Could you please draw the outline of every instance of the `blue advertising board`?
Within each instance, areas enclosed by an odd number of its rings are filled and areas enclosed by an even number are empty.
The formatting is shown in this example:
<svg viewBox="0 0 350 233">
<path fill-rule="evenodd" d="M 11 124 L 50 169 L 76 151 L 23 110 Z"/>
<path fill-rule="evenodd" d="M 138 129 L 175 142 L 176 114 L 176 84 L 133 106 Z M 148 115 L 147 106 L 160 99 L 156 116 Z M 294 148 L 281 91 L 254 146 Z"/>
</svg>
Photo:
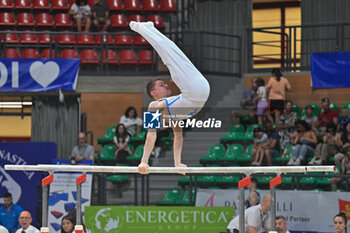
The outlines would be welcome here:
<svg viewBox="0 0 350 233">
<path fill-rule="evenodd" d="M 52 159 L 56 158 L 57 148 L 55 142 L 0 142 L 0 184 L 1 182 L 0 190 L 0 197 L 3 197 L 3 193 L 10 192 L 12 195 L 14 203 L 19 205 L 24 209 L 30 211 L 33 217 L 33 225 L 36 225 L 36 215 L 38 200 L 38 186 L 41 185 L 42 172 L 26 171 L 8 171 L 4 169 L 4 164 L 19 165 L 51 164 Z M 4 203 L 2 198 L 0 198 L 0 206 Z"/>
</svg>

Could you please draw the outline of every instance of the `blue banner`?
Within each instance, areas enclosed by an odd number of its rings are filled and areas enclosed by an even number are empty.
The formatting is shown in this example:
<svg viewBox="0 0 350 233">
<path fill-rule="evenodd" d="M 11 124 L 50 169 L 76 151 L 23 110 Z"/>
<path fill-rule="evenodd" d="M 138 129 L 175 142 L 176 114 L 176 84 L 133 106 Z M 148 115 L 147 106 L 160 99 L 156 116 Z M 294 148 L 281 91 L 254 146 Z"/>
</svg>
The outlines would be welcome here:
<svg viewBox="0 0 350 233">
<path fill-rule="evenodd" d="M 0 184 L 1 182 L 0 191 L 0 204 L 4 204 L 2 196 L 6 192 L 10 192 L 13 198 L 13 202 L 21 206 L 25 210 L 30 211 L 33 217 L 33 225 L 36 225 L 36 216 L 38 201 L 38 185 L 41 186 L 42 172 L 24 171 L 10 171 L 4 170 L 4 164 L 22 165 L 51 164 L 52 159 L 56 158 L 56 154 L 57 148 L 55 143 L 51 142 L 0 142 Z"/>
<path fill-rule="evenodd" d="M 80 59 L 0 59 L 0 91 L 28 91 L 33 92 L 57 90 L 57 89 L 70 90 L 70 91 L 75 90 L 80 63 Z"/>
<path fill-rule="evenodd" d="M 317 53 L 311 54 L 311 64 L 312 86 L 314 88 L 337 88 L 350 87 L 350 52 L 333 52 L 331 53 Z"/>
</svg>

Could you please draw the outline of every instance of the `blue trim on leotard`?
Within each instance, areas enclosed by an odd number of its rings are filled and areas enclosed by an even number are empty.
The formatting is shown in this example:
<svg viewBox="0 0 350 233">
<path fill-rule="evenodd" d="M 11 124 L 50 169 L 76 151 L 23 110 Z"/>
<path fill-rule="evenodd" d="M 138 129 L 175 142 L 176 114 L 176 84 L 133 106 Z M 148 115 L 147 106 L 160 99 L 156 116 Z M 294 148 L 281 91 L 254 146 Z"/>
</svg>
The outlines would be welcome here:
<svg viewBox="0 0 350 233">
<path fill-rule="evenodd" d="M 161 99 L 158 101 L 165 100 L 166 101 L 167 107 L 171 121 L 173 119 L 171 115 L 170 108 L 168 107 L 180 98 L 180 96 L 179 96 L 171 102 L 169 103 L 167 99 L 166 98 L 162 99 Z"/>
</svg>

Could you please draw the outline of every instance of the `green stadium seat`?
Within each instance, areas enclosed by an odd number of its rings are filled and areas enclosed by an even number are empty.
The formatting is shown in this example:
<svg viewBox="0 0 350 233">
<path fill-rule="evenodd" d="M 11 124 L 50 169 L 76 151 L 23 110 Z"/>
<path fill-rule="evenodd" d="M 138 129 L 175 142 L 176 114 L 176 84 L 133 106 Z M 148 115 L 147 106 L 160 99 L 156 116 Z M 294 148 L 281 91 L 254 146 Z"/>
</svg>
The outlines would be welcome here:
<svg viewBox="0 0 350 233">
<path fill-rule="evenodd" d="M 182 193 L 181 190 L 177 189 L 173 189 L 167 190 L 163 199 L 157 201 L 157 205 L 166 205 L 164 206 L 171 205 L 177 205 L 176 202 L 177 201 L 181 200 Z"/>
<path fill-rule="evenodd" d="M 239 182 L 240 178 L 239 176 L 220 176 L 222 177 L 217 177 L 216 182 L 217 185 L 221 187 L 233 187 L 237 186 L 238 182 Z"/>
<path fill-rule="evenodd" d="M 114 182 L 117 183 L 124 183 L 129 181 L 129 176 L 127 175 L 111 175 L 113 176 L 109 176 L 105 179 L 108 181 Z"/>
<path fill-rule="evenodd" d="M 222 144 L 215 144 L 210 147 L 206 156 L 200 158 L 200 163 L 203 164 L 212 164 L 216 163 L 217 159 L 223 157 L 224 155 L 225 148 L 224 147 Z"/>
<path fill-rule="evenodd" d="M 143 155 L 144 145 L 142 144 L 143 145 L 139 145 L 135 150 L 134 154 L 132 156 L 128 156 L 127 159 L 128 165 L 137 165 L 139 164 L 141 160 Z M 152 162 L 151 160 L 150 160 L 149 161 L 150 166 Z"/>
<path fill-rule="evenodd" d="M 217 176 L 209 175 L 205 176 L 198 176 L 198 178 L 197 182 L 200 187 L 204 187 L 207 188 L 215 185 L 216 183 Z"/>
<path fill-rule="evenodd" d="M 288 163 L 293 152 L 293 147 L 290 143 L 290 145 L 286 145 L 288 146 L 283 150 L 282 155 L 282 156 L 277 157 L 273 158 L 273 163 L 276 164 L 284 164 Z"/>
<path fill-rule="evenodd" d="M 114 155 L 115 149 L 116 151 L 116 146 L 113 144 L 109 144 L 104 146 L 103 147 L 100 154 L 100 159 L 102 162 L 105 161 L 111 161 L 115 162 L 116 160 L 115 156 Z"/>
<path fill-rule="evenodd" d="M 138 135 L 133 137 L 130 137 L 130 138 L 129 142 L 132 143 L 137 142 L 141 142 L 141 143 L 145 141 L 145 137 L 147 133 L 147 129 L 141 129 Z"/>
<path fill-rule="evenodd" d="M 222 143 L 234 141 L 244 136 L 244 128 L 243 124 L 235 124 L 230 127 L 228 133 L 224 136 L 220 138 L 220 142 Z"/>
<path fill-rule="evenodd" d="M 247 164 L 247 163 L 249 164 L 251 160 L 251 154 L 254 147 L 254 144 L 252 144 L 247 147 L 243 156 L 237 158 L 236 161 L 240 164 Z"/>
<path fill-rule="evenodd" d="M 179 200 L 175 200 L 175 203 L 179 205 L 190 205 L 190 200 L 191 192 L 190 190 L 186 190 L 183 195 L 183 197 Z M 192 205 L 195 205 L 195 189 L 192 189 Z"/>
<path fill-rule="evenodd" d="M 228 147 L 224 156 L 223 157 L 219 157 L 218 160 L 220 163 L 227 164 L 232 164 L 238 159 L 236 158 L 242 157 L 243 147 L 241 144 L 233 144 Z"/>
<path fill-rule="evenodd" d="M 306 114 L 305 110 L 307 106 L 312 105 L 314 108 L 313 116 L 314 115 L 318 117 L 319 115 L 320 110 L 319 112 L 319 106 L 317 104 L 313 103 L 308 103 L 310 104 L 305 105 L 302 111 L 301 116 L 301 117 L 305 115 Z"/>
<path fill-rule="evenodd" d="M 258 127 L 261 128 L 263 127 L 259 124 L 250 124 L 247 128 L 245 133 L 244 136 L 240 137 L 238 137 L 238 140 L 252 140 L 254 139 L 253 134 L 254 128 Z"/>
<path fill-rule="evenodd" d="M 349 117 L 350 115 L 350 103 L 346 103 L 341 107 L 343 108 L 347 108 L 349 111 Z"/>
<path fill-rule="evenodd" d="M 115 135 L 116 126 L 110 126 L 106 131 L 105 135 L 103 137 L 99 137 L 97 140 L 98 144 L 104 145 L 107 144 L 113 143 L 113 138 Z"/>
</svg>

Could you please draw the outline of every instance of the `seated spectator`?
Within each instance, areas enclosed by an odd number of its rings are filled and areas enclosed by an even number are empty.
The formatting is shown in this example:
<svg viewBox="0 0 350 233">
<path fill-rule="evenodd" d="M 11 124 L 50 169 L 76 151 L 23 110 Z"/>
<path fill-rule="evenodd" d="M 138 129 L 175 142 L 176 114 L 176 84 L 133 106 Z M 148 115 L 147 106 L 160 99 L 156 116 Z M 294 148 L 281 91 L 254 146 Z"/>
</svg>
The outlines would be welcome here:
<svg viewBox="0 0 350 233">
<path fill-rule="evenodd" d="M 310 128 L 313 128 L 314 127 L 314 123 L 317 121 L 317 117 L 312 113 L 314 113 L 314 109 L 313 105 L 309 105 L 305 107 L 305 115 L 301 117 L 301 120 L 303 120 L 307 122 Z"/>
<path fill-rule="evenodd" d="M 318 120 L 314 125 L 317 131 L 316 133 L 318 137 L 322 138 L 326 133 L 326 129 L 327 123 L 331 122 L 335 124 L 338 128 L 338 120 L 339 116 L 338 112 L 330 109 L 330 102 L 329 98 L 322 98 L 322 106 L 323 112 L 319 115 Z"/>
<path fill-rule="evenodd" d="M 285 217 L 283 216 L 277 216 L 276 219 L 276 229 L 277 233 L 291 233 L 287 230 L 288 224 Z"/>
<path fill-rule="evenodd" d="M 28 211 L 22 211 L 18 219 L 21 226 L 22 227 L 15 232 L 18 233 L 40 233 L 40 231 L 38 229 L 31 225 L 32 221 L 32 217 L 30 212 Z"/>
<path fill-rule="evenodd" d="M 345 153 L 346 149 L 350 147 L 350 122 L 349 122 L 345 124 L 343 132 L 340 137 L 337 138 L 337 145 L 340 151 L 340 153 L 336 154 L 334 157 L 335 164 L 336 166 L 340 166 L 341 164 L 341 162 L 345 156 Z"/>
<path fill-rule="evenodd" d="M 78 145 L 74 146 L 72 150 L 72 155 L 71 153 L 70 159 L 72 164 L 76 164 L 78 162 L 84 159 L 89 160 L 94 160 L 94 147 L 91 145 L 87 144 L 87 138 L 85 133 L 84 132 L 80 132 L 78 136 Z"/>
<path fill-rule="evenodd" d="M 231 123 L 233 124 L 237 124 L 239 123 L 247 125 L 248 124 L 257 123 L 256 116 L 256 102 L 253 101 L 258 97 L 257 90 L 256 80 L 255 78 L 251 80 L 251 88 L 248 89 L 244 91 L 241 99 L 240 106 L 241 104 L 241 109 L 236 110 L 232 110 L 231 115 Z M 245 119 L 249 119 L 248 121 Z"/>
<path fill-rule="evenodd" d="M 307 123 L 304 121 L 300 120 L 296 123 L 297 131 L 291 136 L 292 144 L 295 145 L 292 155 L 292 156 L 287 164 L 288 165 L 300 165 L 305 160 L 307 156 L 313 156 L 315 151 L 315 147 L 317 142 L 317 137 L 314 131 L 309 128 Z"/>
<path fill-rule="evenodd" d="M 265 86 L 265 81 L 261 78 L 257 78 L 256 83 L 256 84 L 258 88 L 258 92 L 257 90 L 258 95 L 256 98 L 257 106 L 257 110 L 258 122 L 261 126 L 263 123 L 263 119 L 264 121 L 267 115 L 267 110 L 268 106 L 267 99 L 267 89 Z"/>
<path fill-rule="evenodd" d="M 340 174 L 345 175 L 350 175 L 350 147 L 347 147 L 345 151 L 345 156 L 343 160 L 341 162 L 341 169 Z M 331 180 L 331 188 L 332 190 L 336 190 L 337 188 L 337 183 L 343 180 L 344 180 L 344 178 L 338 177 L 333 177 Z M 349 180 L 350 182 L 350 179 Z"/>
<path fill-rule="evenodd" d="M 100 28 L 100 26 L 103 26 L 102 31 L 106 31 L 110 25 L 111 23 L 109 17 L 109 9 L 110 11 L 108 4 L 103 0 L 96 0 L 95 3 L 92 8 L 92 13 L 93 23 L 95 27 L 95 28 L 98 32 Z"/>
<path fill-rule="evenodd" d="M 254 177 L 251 178 L 251 182 L 247 187 L 249 191 L 249 196 L 245 203 L 247 208 L 260 204 L 260 194 L 257 190 L 258 182 L 258 180 Z"/>
<path fill-rule="evenodd" d="M 127 162 L 127 156 L 131 155 L 133 153 L 130 151 L 130 147 L 129 149 L 128 144 L 130 137 L 127 133 L 127 132 L 124 125 L 123 124 L 119 124 L 116 126 L 116 130 L 115 135 L 113 138 L 113 142 L 114 142 L 116 146 L 116 151 L 115 149 L 114 155 L 116 158 L 117 165 L 118 164 L 122 164 Z"/>
<path fill-rule="evenodd" d="M 340 117 L 339 118 L 338 131 L 343 131 L 344 129 L 345 123 L 346 125 L 349 121 L 350 123 L 349 110 L 349 109 L 345 107 L 341 109 Z"/>
<path fill-rule="evenodd" d="M 5 205 L 0 208 L 0 224 L 6 228 L 7 228 L 10 233 L 14 233 L 19 227 L 20 229 L 19 217 L 21 213 L 24 210 L 18 205 L 13 203 L 12 194 L 8 192 L 3 195 L 4 204 Z"/>
<path fill-rule="evenodd" d="M 290 143 L 290 138 L 291 134 L 295 131 L 295 125 L 298 120 L 298 117 L 296 112 L 292 111 L 293 109 L 293 103 L 289 100 L 288 99 L 285 103 L 284 110 L 283 114 L 281 115 L 279 119 L 279 123 L 276 127 L 279 133 L 280 139 L 280 145 L 284 150 Z"/>
<path fill-rule="evenodd" d="M 272 158 L 280 156 L 280 144 L 279 142 L 280 138 L 278 133 L 273 127 L 272 122 L 268 121 L 267 120 L 264 124 L 264 131 L 268 136 L 270 143 L 266 149 L 265 150 L 265 154 L 267 161 L 268 166 L 272 166 Z"/>
<path fill-rule="evenodd" d="M 269 140 L 267 134 L 265 134 L 261 128 L 257 127 L 255 127 L 253 132 L 254 138 L 254 147 L 252 153 L 253 154 L 254 154 L 255 159 L 252 163 L 252 165 L 255 165 L 260 166 L 264 157 L 265 153 L 265 150 L 269 144 Z"/>
<path fill-rule="evenodd" d="M 327 162 L 328 158 L 340 152 L 336 143 L 338 139 L 336 138 L 340 137 L 340 134 L 337 134 L 336 127 L 333 123 L 328 123 L 327 126 L 327 133 L 323 138 L 323 142 L 318 144 L 315 151 L 314 158 L 307 164 L 312 165 L 319 165 L 324 164 Z"/>
<path fill-rule="evenodd" d="M 76 223 L 76 209 L 72 209 L 74 210 L 69 211 L 69 213 L 62 218 L 61 225 L 61 233 L 72 233 L 76 232 L 74 230 Z M 83 219 L 81 217 L 81 222 L 83 226 L 83 232 L 86 233 L 91 233 L 91 231 L 87 228 L 86 227 L 83 223 Z"/>
<path fill-rule="evenodd" d="M 124 115 L 120 118 L 120 122 L 119 123 L 124 125 L 125 126 L 130 137 L 133 137 L 138 135 L 142 127 L 143 121 L 142 123 L 142 119 L 137 116 L 137 112 L 135 108 L 131 106 L 127 108 Z"/>
<path fill-rule="evenodd" d="M 288 80 L 284 77 L 280 70 L 281 69 L 273 68 L 272 73 L 273 77 L 270 78 L 268 82 L 267 87 L 269 95 L 268 94 L 269 106 L 268 112 L 269 114 L 269 119 L 271 122 L 275 122 L 276 126 L 278 126 L 280 122 L 279 120 L 280 116 L 283 112 L 283 109 L 285 105 L 286 97 L 286 93 L 285 95 L 286 90 L 291 92 L 291 86 Z M 275 119 L 272 118 L 272 113 L 273 115 L 274 113 Z"/>
<path fill-rule="evenodd" d="M 76 0 L 76 1 L 71 7 L 68 13 L 73 17 L 76 22 L 77 26 L 78 32 L 82 32 L 82 23 L 85 22 L 85 31 L 88 32 L 90 28 L 91 22 L 91 17 L 90 19 L 91 14 L 91 10 L 89 5 L 87 4 L 87 0 Z"/>
</svg>

